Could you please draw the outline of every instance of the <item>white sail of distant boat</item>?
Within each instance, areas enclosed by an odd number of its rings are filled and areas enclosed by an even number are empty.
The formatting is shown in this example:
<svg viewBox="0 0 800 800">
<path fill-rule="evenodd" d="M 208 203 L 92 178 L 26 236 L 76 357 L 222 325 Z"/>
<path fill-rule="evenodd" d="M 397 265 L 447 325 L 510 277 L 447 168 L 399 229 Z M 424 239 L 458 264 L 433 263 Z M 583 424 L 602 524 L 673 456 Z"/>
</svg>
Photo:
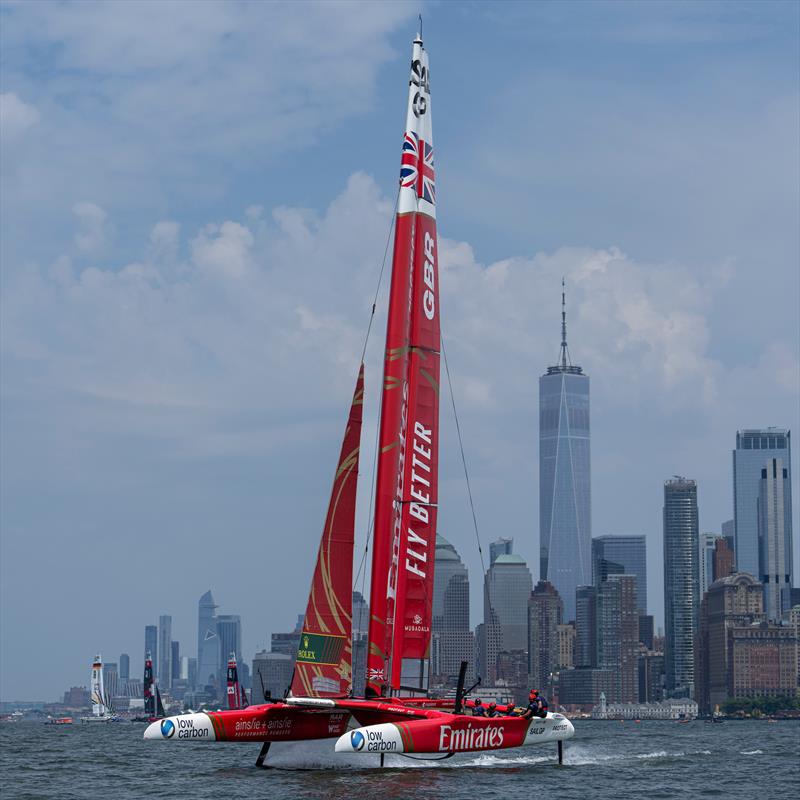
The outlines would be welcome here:
<svg viewBox="0 0 800 800">
<path fill-rule="evenodd" d="M 93 662 L 91 672 L 90 695 L 92 706 L 92 715 L 81 718 L 82 722 L 108 722 L 115 718 L 108 698 L 105 692 L 104 687 L 102 657 L 98 653 Z"/>
</svg>

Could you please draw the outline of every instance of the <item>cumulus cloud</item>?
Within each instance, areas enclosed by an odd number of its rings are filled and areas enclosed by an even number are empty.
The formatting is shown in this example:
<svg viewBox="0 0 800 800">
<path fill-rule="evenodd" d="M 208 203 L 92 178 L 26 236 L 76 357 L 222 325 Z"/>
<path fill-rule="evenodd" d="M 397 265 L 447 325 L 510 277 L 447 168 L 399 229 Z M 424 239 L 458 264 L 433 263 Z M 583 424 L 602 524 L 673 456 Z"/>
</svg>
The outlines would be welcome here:
<svg viewBox="0 0 800 800">
<path fill-rule="evenodd" d="M 40 115 L 37 109 L 32 105 L 26 103 L 12 92 L 0 93 L 0 136 L 5 141 L 11 142 L 20 137 L 31 127 L 39 121 Z"/>
<path fill-rule="evenodd" d="M 79 202 L 73 206 L 72 211 L 78 221 L 79 229 L 74 238 L 75 243 L 79 250 L 86 255 L 94 256 L 103 254 L 108 246 L 113 235 L 113 226 L 109 224 L 106 211 L 96 204 L 89 202 Z"/>
</svg>

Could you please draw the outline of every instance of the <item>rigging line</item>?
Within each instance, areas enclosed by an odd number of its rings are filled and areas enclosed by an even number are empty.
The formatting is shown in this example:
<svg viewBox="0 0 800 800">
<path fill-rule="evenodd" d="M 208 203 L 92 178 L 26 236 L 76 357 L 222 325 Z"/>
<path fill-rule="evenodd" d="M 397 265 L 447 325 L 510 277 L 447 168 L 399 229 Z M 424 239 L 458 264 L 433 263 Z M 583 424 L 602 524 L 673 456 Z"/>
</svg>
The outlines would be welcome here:
<svg viewBox="0 0 800 800">
<path fill-rule="evenodd" d="M 378 296 L 379 294 L 386 263 L 388 252 L 396 217 L 400 194 L 398 186 L 394 207 L 390 222 L 384 253 L 373 302 L 361 356 L 361 362 L 363 363 L 370 334 L 375 315 Z"/>
<path fill-rule="evenodd" d="M 476 515 L 471 487 L 458 416 L 456 408 L 454 395 L 447 357 L 445 347 L 445 340 L 443 334 L 441 336 L 441 348 L 447 377 L 448 385 L 458 438 L 462 463 L 464 471 L 469 500 L 476 540 L 482 568 L 482 573 L 485 577 L 486 571 L 480 540 Z"/>
<path fill-rule="evenodd" d="M 353 590 L 358 583 L 359 576 L 362 576 L 361 591 L 363 599 L 366 577 L 365 561 L 369 550 L 369 542 L 372 534 L 374 521 L 373 516 L 373 510 L 375 490 L 375 479 L 379 441 L 380 424 L 377 424 L 376 430 L 371 480 L 370 485 L 370 498 L 368 512 L 368 527 L 364 549 L 360 565 L 353 583 Z M 361 357 L 361 364 L 365 359 L 365 355 L 373 321 L 375 316 L 377 301 L 381 286 L 393 230 L 396 218 L 400 195 L 398 186 L 394 208 L 392 213 L 381 267 Z M 359 631 L 361 625 L 362 603 L 359 607 Z M 361 574 L 364 568 L 363 577 Z"/>
</svg>

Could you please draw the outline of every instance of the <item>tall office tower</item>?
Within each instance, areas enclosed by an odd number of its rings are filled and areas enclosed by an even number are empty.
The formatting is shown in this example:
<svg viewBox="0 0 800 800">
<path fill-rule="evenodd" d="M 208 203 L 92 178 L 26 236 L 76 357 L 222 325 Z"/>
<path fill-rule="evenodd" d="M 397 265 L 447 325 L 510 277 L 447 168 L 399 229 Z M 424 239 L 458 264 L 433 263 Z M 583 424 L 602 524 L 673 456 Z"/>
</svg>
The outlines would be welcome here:
<svg viewBox="0 0 800 800">
<path fill-rule="evenodd" d="M 576 591 L 576 619 L 575 666 L 581 668 L 597 667 L 597 611 L 596 607 L 597 599 L 597 589 L 593 586 L 580 586 Z"/>
<path fill-rule="evenodd" d="M 576 633 L 575 622 L 571 623 L 563 623 L 558 626 L 559 650 L 559 654 L 557 666 L 560 669 L 572 669 L 575 665 L 575 653 Z"/>
<path fill-rule="evenodd" d="M 188 686 L 189 676 L 189 665 L 190 659 L 186 656 L 181 656 L 180 659 L 179 673 L 178 678 L 181 680 L 186 681 Z"/>
<path fill-rule="evenodd" d="M 698 557 L 699 555 L 699 593 L 701 599 L 713 581 L 713 558 L 717 539 L 721 538 L 718 534 L 712 533 L 704 533 L 700 535 Z"/>
<path fill-rule="evenodd" d="M 112 698 L 120 695 L 120 685 L 118 667 L 117 663 L 111 662 L 106 662 L 103 666 L 103 676 L 104 688 L 107 698 Z"/>
<path fill-rule="evenodd" d="M 616 695 L 608 699 L 614 702 L 636 702 L 638 698 L 638 662 L 639 640 L 636 575 L 611 575 L 597 587 L 597 634 L 598 668 L 613 671 L 616 676 Z"/>
<path fill-rule="evenodd" d="M 494 563 L 498 556 L 503 555 L 511 555 L 513 552 L 513 538 L 505 538 L 501 537 L 497 540 L 490 543 L 490 565 Z"/>
<path fill-rule="evenodd" d="M 539 581 L 528 599 L 528 685 L 535 688 L 544 688 L 559 664 L 559 627 L 562 623 L 563 603 L 552 583 L 545 581 Z"/>
<path fill-rule="evenodd" d="M 712 570 L 712 582 L 727 577 L 735 572 L 735 562 L 734 553 L 727 536 L 716 539 L 713 557 Z"/>
<path fill-rule="evenodd" d="M 466 660 L 470 666 L 468 674 L 471 678 L 474 659 L 474 639 L 470 628 L 469 583 L 468 571 L 453 545 L 440 535 L 436 539 L 434 585 L 432 607 L 432 630 L 438 637 L 438 652 L 434 671 L 441 683 L 454 685 L 457 680 L 461 662 Z"/>
<path fill-rule="evenodd" d="M 779 621 L 790 608 L 790 592 L 792 585 L 793 564 L 792 545 L 791 490 L 789 483 L 788 469 L 780 458 L 768 459 L 761 472 L 758 505 L 759 563 L 759 578 L 764 584 L 766 613 L 769 621 Z"/>
<path fill-rule="evenodd" d="M 790 431 L 785 429 L 768 428 L 737 431 L 736 448 L 733 452 L 734 513 L 735 554 L 738 571 L 751 573 L 754 577 L 759 577 L 758 502 L 761 474 L 769 459 L 781 458 L 791 483 L 791 464 Z"/>
<path fill-rule="evenodd" d="M 650 615 L 639 614 L 639 642 L 646 647 L 647 650 L 654 650 L 654 617 Z"/>
<path fill-rule="evenodd" d="M 666 646 L 665 656 L 667 694 L 672 697 L 694 697 L 694 638 L 696 633 L 699 602 L 699 575 L 698 552 L 699 542 L 697 485 L 695 481 L 680 476 L 664 483 L 663 533 Z"/>
<path fill-rule="evenodd" d="M 720 579 L 713 584 L 701 602 L 698 626 L 696 661 L 697 679 L 697 701 L 702 711 L 709 712 L 729 698 L 731 665 L 730 660 L 730 633 L 733 628 L 765 622 L 763 592 L 761 584 L 752 576 L 747 573 L 737 573 Z"/>
<path fill-rule="evenodd" d="M 158 628 L 154 625 L 145 625 L 144 650 L 142 664 L 149 653 L 152 661 L 154 675 L 157 675 L 158 657 Z"/>
<path fill-rule="evenodd" d="M 592 582 L 596 587 L 610 574 L 629 574 L 636 576 L 637 603 L 640 614 L 647 614 L 647 579 L 646 556 L 646 540 L 644 535 L 598 536 L 592 539 Z"/>
<path fill-rule="evenodd" d="M 119 660 L 119 675 L 121 683 L 126 683 L 130 678 L 130 656 L 126 653 L 121 653 Z"/>
<path fill-rule="evenodd" d="M 252 664 L 252 703 L 260 703 L 265 694 L 274 699 L 283 698 L 288 690 L 291 683 L 294 666 L 294 658 L 282 653 L 260 651 L 255 654 Z"/>
<path fill-rule="evenodd" d="M 231 653 L 235 653 L 238 660 L 243 658 L 241 646 L 241 619 L 239 615 L 218 615 L 216 619 L 217 633 L 219 640 L 219 647 L 220 659 L 218 667 L 218 680 L 221 689 L 226 676 L 228 659 Z"/>
<path fill-rule="evenodd" d="M 171 680 L 174 681 L 180 679 L 180 670 L 181 666 L 180 659 L 180 645 L 178 641 L 171 641 Z"/>
<path fill-rule="evenodd" d="M 722 536 L 726 541 L 731 552 L 735 554 L 735 529 L 734 520 L 732 519 L 723 522 L 721 525 L 721 530 Z"/>
<path fill-rule="evenodd" d="M 567 347 L 565 302 L 562 280 L 562 338 L 559 362 L 539 378 L 539 428 L 540 578 L 553 584 L 564 602 L 564 621 L 575 619 L 575 592 L 578 587 L 591 583 L 591 502 L 590 479 L 590 392 L 589 379 L 580 366 L 572 365 Z"/>
<path fill-rule="evenodd" d="M 198 634 L 197 681 L 196 688 L 202 690 L 209 686 L 216 687 L 220 660 L 219 640 L 216 628 L 216 606 L 210 589 L 200 597 L 198 608 Z"/>
<path fill-rule="evenodd" d="M 197 678 L 197 663 L 198 665 L 197 658 L 193 657 L 188 657 L 188 679 L 190 687 L 196 687 L 198 683 Z"/>
<path fill-rule="evenodd" d="M 664 670 L 664 654 L 650 650 L 639 653 L 638 663 L 639 703 L 657 702 L 663 699 L 663 687 L 662 682 Z"/>
<path fill-rule="evenodd" d="M 369 617 L 369 604 L 360 591 L 354 591 L 352 595 L 352 630 L 353 638 L 355 639 L 362 635 L 368 633 Z"/>
<path fill-rule="evenodd" d="M 158 667 L 158 683 L 162 690 L 167 690 L 171 688 L 172 674 L 172 660 L 171 662 L 172 650 L 171 646 L 172 640 L 172 619 L 171 615 L 161 615 L 159 618 L 159 648 L 160 657 Z"/>
<path fill-rule="evenodd" d="M 527 651 L 527 602 L 532 589 L 532 577 L 525 561 L 520 555 L 499 555 L 487 572 L 485 578 L 484 605 L 483 656 L 485 660 L 484 668 L 489 685 L 493 685 L 497 677 L 497 655 L 503 651 Z"/>
</svg>

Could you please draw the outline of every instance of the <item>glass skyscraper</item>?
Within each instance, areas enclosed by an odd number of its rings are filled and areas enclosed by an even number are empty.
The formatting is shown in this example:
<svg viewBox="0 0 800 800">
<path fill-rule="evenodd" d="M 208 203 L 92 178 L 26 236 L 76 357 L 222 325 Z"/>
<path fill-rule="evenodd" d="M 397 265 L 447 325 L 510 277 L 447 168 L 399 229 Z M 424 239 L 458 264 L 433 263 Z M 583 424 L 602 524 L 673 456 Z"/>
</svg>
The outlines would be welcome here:
<svg viewBox="0 0 800 800">
<path fill-rule="evenodd" d="M 758 510 L 760 557 L 760 572 L 757 577 L 764 583 L 765 609 L 770 621 L 779 621 L 784 613 L 789 610 L 793 568 L 792 542 L 791 494 L 787 468 L 781 459 L 770 459 L 762 470 L 759 495 Z"/>
<path fill-rule="evenodd" d="M 143 663 L 149 653 L 151 657 L 154 675 L 157 675 L 158 651 L 158 630 L 156 625 L 147 625 L 145 628 L 144 651 L 144 656 Z"/>
<path fill-rule="evenodd" d="M 758 499 L 762 472 L 770 458 L 782 459 L 791 487 L 791 467 L 790 430 L 776 428 L 738 430 L 736 437 L 736 448 L 733 452 L 734 518 L 735 552 L 737 569 L 749 573 L 758 578 L 760 573 L 758 527 Z"/>
<path fill-rule="evenodd" d="M 610 574 L 627 574 L 636 576 L 637 609 L 641 615 L 647 614 L 647 589 L 646 544 L 645 535 L 621 535 L 596 537 L 591 540 L 592 552 L 592 584 L 598 586 Z M 618 565 L 622 569 L 616 570 L 613 565 Z"/>
<path fill-rule="evenodd" d="M 207 686 L 216 686 L 220 658 L 219 639 L 217 634 L 215 610 L 216 606 L 210 589 L 200 597 L 198 609 L 198 645 L 197 668 L 197 688 L 202 690 Z"/>
<path fill-rule="evenodd" d="M 539 489 L 540 511 L 540 578 L 552 582 L 564 602 L 564 621 L 575 620 L 575 593 L 578 586 L 587 585 L 591 582 L 590 404 L 589 379 L 580 366 L 572 365 L 567 345 L 564 294 L 562 290 L 562 338 L 559 364 L 548 368 L 539 380 Z"/>
<path fill-rule="evenodd" d="M 694 640 L 697 629 L 699 602 L 699 540 L 697 486 L 695 480 L 676 477 L 664 483 L 663 534 L 664 558 L 664 589 L 666 640 L 665 645 L 666 687 L 672 697 L 692 697 L 694 692 Z"/>
<path fill-rule="evenodd" d="M 159 618 L 159 651 L 160 657 L 158 663 L 158 669 L 156 673 L 158 677 L 158 683 L 162 690 L 167 690 L 171 688 L 172 676 L 172 638 L 171 631 L 172 619 L 171 615 L 161 615 Z"/>
</svg>

